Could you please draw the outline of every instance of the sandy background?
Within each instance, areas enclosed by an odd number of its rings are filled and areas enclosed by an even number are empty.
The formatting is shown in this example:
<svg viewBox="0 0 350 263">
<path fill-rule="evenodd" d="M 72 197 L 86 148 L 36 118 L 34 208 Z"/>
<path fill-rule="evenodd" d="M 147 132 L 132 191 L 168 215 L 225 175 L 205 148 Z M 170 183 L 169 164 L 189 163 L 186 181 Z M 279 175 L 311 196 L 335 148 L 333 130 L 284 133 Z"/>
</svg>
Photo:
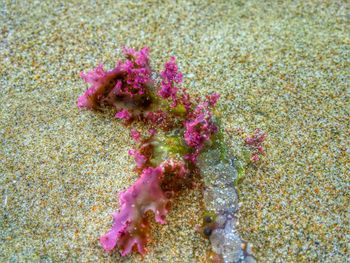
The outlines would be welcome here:
<svg viewBox="0 0 350 263">
<path fill-rule="evenodd" d="M 241 205 L 240 215 L 242 236 L 254 244 L 256 256 L 263 262 L 281 261 L 308 262 L 312 261 L 344 262 L 349 259 L 350 118 L 349 80 L 350 64 L 350 4 L 345 1 L 239 1 L 164 1 L 160 4 L 150 1 L 103 1 L 98 5 L 83 1 L 64 2 L 20 1 L 15 2 L 0 0 L 0 206 L 0 262 L 7 262 L 113 262 L 139 262 L 142 257 L 135 255 L 121 259 L 116 252 L 113 256 L 106 255 L 99 246 L 97 238 L 111 226 L 110 213 L 119 207 L 115 193 L 128 187 L 137 177 L 132 171 L 133 163 L 126 151 L 132 147 L 128 131 L 108 115 L 80 112 L 75 105 L 76 99 L 87 87 L 78 76 L 80 71 L 90 69 L 102 62 L 111 67 L 119 55 L 121 46 L 140 48 L 145 45 L 151 47 L 152 66 L 158 70 L 170 55 L 175 55 L 185 76 L 185 83 L 191 93 L 205 94 L 214 90 L 222 94 L 220 109 L 225 127 L 229 130 L 239 127 L 252 131 L 258 126 L 268 133 L 267 157 L 259 166 L 247 169 L 247 177 L 239 187 Z M 194 231 L 194 227 L 200 220 L 200 192 L 192 191 L 186 193 L 176 201 L 165 226 L 154 226 L 152 232 L 153 238 L 144 262 L 202 262 L 210 245 Z M 232 149 L 238 153 L 241 146 L 237 135 L 228 135 Z"/>
</svg>

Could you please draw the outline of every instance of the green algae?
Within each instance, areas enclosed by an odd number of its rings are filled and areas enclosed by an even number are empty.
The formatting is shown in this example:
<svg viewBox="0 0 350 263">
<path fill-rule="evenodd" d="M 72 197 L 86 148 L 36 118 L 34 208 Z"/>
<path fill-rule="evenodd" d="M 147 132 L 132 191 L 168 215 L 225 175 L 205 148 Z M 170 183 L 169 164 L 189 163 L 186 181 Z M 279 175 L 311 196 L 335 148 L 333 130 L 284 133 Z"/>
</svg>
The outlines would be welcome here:
<svg viewBox="0 0 350 263">
<path fill-rule="evenodd" d="M 159 165 L 162 161 L 169 159 L 180 159 L 189 152 L 189 149 L 185 143 L 184 139 L 183 139 L 181 131 L 177 130 L 173 130 L 175 131 L 164 133 L 161 135 L 156 135 L 156 137 L 152 144 L 154 147 L 154 154 L 151 159 L 151 163 L 155 166 Z"/>
<path fill-rule="evenodd" d="M 241 160 L 235 160 L 235 165 L 237 172 L 237 177 L 234 182 L 235 186 L 238 186 L 244 179 L 246 174 L 245 171 L 245 167 Z"/>
</svg>

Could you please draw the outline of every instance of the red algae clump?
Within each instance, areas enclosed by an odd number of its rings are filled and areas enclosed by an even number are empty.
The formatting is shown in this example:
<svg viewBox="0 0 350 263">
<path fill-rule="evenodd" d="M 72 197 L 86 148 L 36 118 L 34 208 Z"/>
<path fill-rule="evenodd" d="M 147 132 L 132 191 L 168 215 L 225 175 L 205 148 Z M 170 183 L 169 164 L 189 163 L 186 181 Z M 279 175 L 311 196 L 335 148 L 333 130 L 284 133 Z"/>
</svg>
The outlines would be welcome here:
<svg viewBox="0 0 350 263">
<path fill-rule="evenodd" d="M 262 145 L 262 144 L 265 140 L 267 136 L 268 135 L 261 130 L 260 129 L 256 129 L 252 135 L 248 136 L 244 139 L 245 144 L 252 150 L 251 161 L 253 162 L 257 162 L 260 160 L 260 156 L 266 154 Z"/>
<path fill-rule="evenodd" d="M 122 257 L 136 250 L 141 254 L 146 253 L 146 245 L 149 238 L 149 225 L 147 212 L 152 210 L 156 222 L 164 225 L 170 201 L 182 189 L 196 184 L 195 179 L 199 172 L 198 159 L 202 152 L 214 144 L 221 145 L 220 136 L 213 136 L 219 132 L 219 126 L 214 117 L 212 111 L 221 96 L 217 92 L 202 98 L 192 99 L 185 88 L 181 87 L 183 76 L 178 67 L 175 57 L 171 57 L 159 74 L 152 74 L 149 57 L 149 48 L 145 47 L 139 51 L 129 48 L 124 48 L 125 61 L 117 61 L 115 68 L 109 71 L 105 71 L 102 65 L 87 73 L 80 73 L 83 80 L 91 85 L 78 99 L 77 106 L 84 109 L 100 111 L 107 107 L 115 109 L 115 118 L 121 120 L 127 127 L 136 121 L 144 123 L 149 129 L 149 136 L 145 137 L 133 127 L 130 132 L 131 139 L 138 145 L 134 149 L 130 149 L 128 153 L 134 157 L 136 165 L 135 170 L 140 176 L 126 191 L 119 194 L 120 209 L 113 214 L 113 224 L 110 230 L 100 238 L 101 245 L 108 252 L 118 247 Z M 214 201 L 226 205 L 220 210 L 218 205 L 212 209 L 223 222 L 230 222 L 230 217 L 235 207 L 232 202 L 222 202 L 219 196 Z M 205 228 L 204 234 L 209 238 L 212 233 L 221 238 L 234 239 L 237 245 L 241 240 L 235 231 L 235 227 L 231 224 L 225 232 L 220 234 L 219 230 Z M 261 142 L 265 139 L 265 135 L 257 133 L 253 137 L 246 138 L 246 144 L 262 154 Z M 213 248 L 222 259 L 231 258 L 233 254 L 222 248 L 222 244 L 217 242 L 218 238 L 212 238 Z M 234 192 L 232 175 L 234 170 L 228 169 L 227 179 L 230 183 L 225 193 Z M 205 193 L 214 192 L 221 192 L 208 183 Z M 243 255 L 239 244 L 234 255 Z M 156 75 L 160 76 L 160 80 L 152 79 Z M 212 225 L 219 226 L 217 221 Z M 224 175 L 218 182 L 225 179 Z M 208 178 L 208 173 L 203 170 Z"/>
<path fill-rule="evenodd" d="M 145 252 L 145 246 L 148 236 L 148 224 L 145 217 L 145 213 L 149 210 L 153 211 L 157 222 L 162 224 L 166 223 L 164 219 L 168 211 L 167 211 L 166 207 L 168 200 L 165 195 L 160 186 L 164 176 L 162 166 L 155 168 L 151 168 L 151 167 L 144 169 L 139 179 L 127 190 L 119 194 L 119 199 L 121 207 L 119 212 L 113 213 L 113 225 L 110 231 L 103 235 L 100 239 L 101 244 L 106 251 L 110 251 L 117 245 L 121 250 L 121 254 L 124 256 L 131 252 L 134 245 L 136 245 L 139 253 L 144 254 Z"/>
<path fill-rule="evenodd" d="M 207 143 L 218 129 L 212 118 L 211 108 L 215 106 L 220 95 L 214 94 L 202 100 L 193 101 L 185 89 L 181 85 L 183 76 L 176 63 L 175 57 L 171 57 L 160 73 L 160 87 L 155 86 L 156 81 L 151 78 L 152 73 L 149 61 L 149 49 L 145 47 L 139 51 L 129 48 L 124 48 L 125 61 L 118 61 L 114 69 L 106 72 L 102 65 L 87 73 L 80 73 L 83 80 L 91 85 L 78 99 L 76 106 L 90 110 L 103 110 L 106 106 L 116 109 L 115 118 L 122 120 L 128 126 L 134 121 L 141 121 L 150 127 L 150 134 L 149 138 L 143 138 L 137 130 L 131 128 L 131 138 L 140 146 L 136 149 L 130 149 L 128 154 L 134 157 L 136 165 L 135 170 L 139 175 L 138 180 L 124 192 L 119 194 L 120 210 L 113 214 L 113 224 L 111 229 L 99 239 L 101 244 L 106 251 L 111 251 L 117 246 L 123 256 L 129 254 L 134 248 L 141 254 L 145 254 L 149 231 L 149 226 L 146 215 L 146 211 L 153 211 L 157 223 L 165 224 L 165 217 L 168 212 L 167 205 L 171 198 L 191 181 L 195 170 L 196 159 Z M 156 138 L 159 130 L 164 132 L 168 138 L 167 143 L 162 142 Z M 172 138 L 169 131 L 176 131 L 179 138 Z"/>
</svg>

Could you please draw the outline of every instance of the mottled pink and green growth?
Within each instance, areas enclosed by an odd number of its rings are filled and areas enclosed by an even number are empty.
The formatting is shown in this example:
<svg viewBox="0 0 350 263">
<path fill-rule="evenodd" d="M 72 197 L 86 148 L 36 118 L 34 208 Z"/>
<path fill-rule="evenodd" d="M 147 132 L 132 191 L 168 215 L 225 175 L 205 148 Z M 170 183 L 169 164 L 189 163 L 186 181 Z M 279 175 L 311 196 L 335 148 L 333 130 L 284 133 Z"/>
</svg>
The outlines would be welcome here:
<svg viewBox="0 0 350 263">
<path fill-rule="evenodd" d="M 167 99 L 167 98 L 171 98 L 172 102 L 171 107 L 176 107 L 178 98 L 177 97 L 177 93 L 179 88 L 175 85 L 178 85 L 182 83 L 182 73 L 178 71 L 178 66 L 177 66 L 175 57 L 171 57 L 170 61 L 166 63 L 165 64 L 165 69 L 161 73 L 162 82 L 161 83 L 161 88 L 158 93 L 161 97 Z"/>
<path fill-rule="evenodd" d="M 122 120 L 124 124 L 130 125 L 135 121 L 140 121 L 149 127 L 149 136 L 145 139 L 136 129 L 131 129 L 131 138 L 138 146 L 128 152 L 134 157 L 136 164 L 135 171 L 140 175 L 135 183 L 125 191 L 119 194 L 120 210 L 113 214 L 113 224 L 111 229 L 99 239 L 101 244 L 106 251 L 111 251 L 117 246 L 123 256 L 129 254 L 134 248 L 143 255 L 146 251 L 145 246 L 149 237 L 149 226 L 147 212 L 153 211 L 156 222 L 164 225 L 170 200 L 183 188 L 191 185 L 196 167 L 196 159 L 201 152 L 211 141 L 218 128 L 214 120 L 212 110 L 220 96 L 215 93 L 202 100 L 192 100 L 186 89 L 181 86 L 183 75 L 179 70 L 175 57 L 171 57 L 159 74 L 152 74 L 149 57 L 149 49 L 145 47 L 139 51 L 129 48 L 124 49 L 125 60 L 117 62 L 114 69 L 106 71 L 101 64 L 95 69 L 87 73 L 82 73 L 80 77 L 91 86 L 78 98 L 77 107 L 92 110 L 101 110 L 106 107 L 115 108 L 115 118 Z M 160 130 L 165 134 L 165 140 L 158 140 L 157 135 Z M 151 78 L 155 75 L 161 76 L 159 81 Z"/>
<path fill-rule="evenodd" d="M 251 161 L 253 162 L 257 162 L 260 160 L 260 156 L 265 154 L 262 144 L 265 140 L 267 136 L 268 135 L 261 130 L 260 129 L 256 129 L 252 135 L 246 137 L 245 140 L 244 139 L 246 145 L 252 150 Z"/>
<path fill-rule="evenodd" d="M 184 138 L 187 145 L 193 149 L 191 153 L 186 156 L 187 159 L 194 163 L 201 151 L 204 147 L 206 142 L 210 140 L 212 135 L 217 132 L 218 128 L 214 122 L 212 117 L 212 113 L 210 110 L 210 108 L 214 107 L 217 102 L 219 98 L 218 94 L 214 93 L 214 94 L 208 97 L 205 101 L 200 103 L 193 111 L 188 114 L 188 119 L 184 122 L 185 129 Z"/>
</svg>

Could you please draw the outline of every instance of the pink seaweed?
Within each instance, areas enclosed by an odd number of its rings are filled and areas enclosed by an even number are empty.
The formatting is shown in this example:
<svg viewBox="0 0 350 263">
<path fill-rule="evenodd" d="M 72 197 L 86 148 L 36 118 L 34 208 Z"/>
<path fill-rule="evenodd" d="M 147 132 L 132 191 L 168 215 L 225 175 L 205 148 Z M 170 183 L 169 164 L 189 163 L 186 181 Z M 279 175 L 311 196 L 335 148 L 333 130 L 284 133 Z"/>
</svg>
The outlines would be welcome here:
<svg viewBox="0 0 350 263">
<path fill-rule="evenodd" d="M 119 195 L 120 211 L 113 213 L 113 226 L 107 233 L 100 238 L 100 242 L 105 251 L 111 251 L 118 245 L 122 256 L 129 254 L 135 247 L 141 255 L 145 253 L 145 248 L 148 238 L 149 225 L 147 221 L 146 212 L 152 210 L 158 223 L 164 224 L 169 198 L 185 184 L 189 173 L 188 167 L 193 167 L 191 162 L 195 164 L 197 157 L 205 146 L 217 129 L 212 117 L 211 109 L 218 101 L 219 95 L 215 93 L 206 97 L 206 100 L 201 102 L 197 98 L 198 105 L 196 106 L 185 88 L 180 88 L 183 76 L 177 66 L 175 57 L 171 57 L 160 74 L 161 78 L 160 87 L 153 87 L 154 81 L 151 77 L 151 70 L 149 58 L 149 49 L 145 47 L 139 51 L 129 48 L 124 48 L 125 61 L 118 61 L 114 69 L 106 72 L 101 64 L 93 70 L 86 73 L 81 73 L 81 78 L 91 86 L 78 99 L 77 104 L 79 108 L 85 108 L 91 110 L 100 110 L 105 107 L 110 106 L 118 110 L 115 117 L 129 123 L 134 120 L 141 120 L 149 125 L 149 138 L 141 139 L 141 134 L 135 129 L 131 129 L 131 138 L 136 142 L 140 143 L 139 148 L 129 150 L 129 155 L 134 157 L 136 164 L 135 170 L 141 175 L 135 183 Z M 189 154 L 182 156 L 182 160 L 167 159 L 157 167 L 152 167 L 152 159 L 155 155 L 153 138 L 157 132 L 156 128 L 160 128 L 166 131 L 174 127 L 183 133 L 183 140 L 191 150 Z M 170 103 L 170 107 L 174 109 L 177 105 L 184 106 L 168 111 L 162 104 L 157 107 L 148 107 L 153 101 L 152 96 Z"/>
<path fill-rule="evenodd" d="M 124 192 L 120 193 L 119 198 L 121 207 L 119 212 L 113 213 L 113 225 L 110 231 L 109 231 L 99 239 L 102 246 L 106 251 L 111 251 L 117 244 L 121 251 L 121 255 L 124 256 L 130 253 L 135 244 L 139 253 L 144 254 L 148 236 L 147 220 L 145 214 L 149 210 L 153 211 L 157 223 L 164 224 L 165 222 L 165 217 L 168 212 L 166 206 L 169 201 L 166 197 L 160 186 L 162 180 L 164 176 L 162 167 L 155 168 L 145 168 L 139 179 L 128 189 Z"/>
</svg>

